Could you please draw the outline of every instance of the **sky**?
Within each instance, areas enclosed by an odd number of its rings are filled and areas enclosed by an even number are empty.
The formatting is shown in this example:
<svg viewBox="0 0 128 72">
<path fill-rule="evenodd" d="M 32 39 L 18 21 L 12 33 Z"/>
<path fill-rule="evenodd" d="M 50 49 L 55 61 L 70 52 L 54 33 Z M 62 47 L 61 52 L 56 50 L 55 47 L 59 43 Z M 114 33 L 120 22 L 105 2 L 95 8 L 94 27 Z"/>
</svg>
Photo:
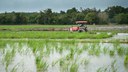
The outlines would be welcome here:
<svg viewBox="0 0 128 72">
<path fill-rule="evenodd" d="M 0 0 L 0 12 L 13 12 L 11 11 L 20 12 L 37 12 L 42 10 L 42 11 L 48 8 L 50 8 L 53 10 L 51 11 L 58 12 L 62 10 L 65 11 L 68 9 L 72 9 L 70 8 L 77 7 L 75 8 L 80 9 L 81 6 L 83 9 L 90 8 L 94 8 L 103 10 L 107 8 L 108 7 L 117 5 L 125 7 L 128 7 L 128 0 Z"/>
</svg>

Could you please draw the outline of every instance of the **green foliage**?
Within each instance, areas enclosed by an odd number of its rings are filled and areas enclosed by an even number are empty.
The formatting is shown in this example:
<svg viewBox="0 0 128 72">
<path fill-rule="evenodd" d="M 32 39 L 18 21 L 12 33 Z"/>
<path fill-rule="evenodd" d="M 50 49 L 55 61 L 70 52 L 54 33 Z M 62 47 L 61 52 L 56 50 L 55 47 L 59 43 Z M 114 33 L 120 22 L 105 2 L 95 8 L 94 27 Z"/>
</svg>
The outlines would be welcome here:
<svg viewBox="0 0 128 72">
<path fill-rule="evenodd" d="M 116 22 L 116 23 L 121 24 L 128 24 L 128 14 L 127 14 L 122 13 L 118 14 L 114 17 Z"/>
<path fill-rule="evenodd" d="M 87 14 L 85 18 L 85 20 L 89 21 L 89 23 L 94 24 L 92 23 L 97 23 L 97 18 L 98 20 L 97 15 L 95 12 L 91 12 Z"/>
<path fill-rule="evenodd" d="M 120 6 L 113 6 L 109 7 L 104 11 L 108 13 L 109 17 L 109 18 L 113 18 L 116 14 L 122 13 L 126 13 L 126 11 L 124 7 Z"/>
<path fill-rule="evenodd" d="M 107 24 L 108 22 L 108 18 L 109 20 L 108 14 L 105 12 L 100 12 L 99 14 L 98 12 L 99 24 Z"/>
<path fill-rule="evenodd" d="M 78 72 L 78 65 L 74 63 L 75 64 L 72 64 L 70 68 L 70 72 Z"/>
<path fill-rule="evenodd" d="M 41 71 L 45 72 L 47 70 L 48 66 L 46 62 L 42 60 L 42 58 L 37 56 L 36 59 L 37 71 Z"/>
<path fill-rule="evenodd" d="M 12 24 L 14 25 L 15 24 L 17 25 L 22 24 L 41 24 L 45 25 L 56 24 L 67 25 L 71 24 L 71 25 L 75 23 L 75 21 L 80 20 L 87 20 L 91 23 L 102 24 L 106 24 L 113 21 L 114 23 L 116 20 L 116 23 L 120 23 L 120 20 L 119 20 L 117 15 L 122 13 L 127 14 L 128 10 L 128 8 L 126 8 L 119 6 L 110 6 L 112 7 L 108 7 L 105 11 L 96 10 L 98 9 L 94 8 L 90 9 L 91 8 L 84 9 L 80 8 L 80 10 L 79 10 L 74 7 L 70 9 L 67 9 L 67 11 L 53 12 L 51 8 L 50 10 L 49 8 L 39 12 L 40 13 L 36 12 L 27 13 L 23 12 L 10 12 L 0 13 L 0 24 L 6 25 L 4 24 L 10 24 L 8 25 Z M 126 18 L 122 18 L 124 19 L 121 19 L 121 23 L 128 23 L 128 22 L 125 21 L 128 21 L 128 20 L 123 20 Z M 117 16 L 116 19 L 113 17 Z M 120 14 L 119 17 L 120 19 Z"/>
<path fill-rule="evenodd" d="M 128 55 L 126 55 L 124 59 L 124 63 L 125 65 L 128 64 Z"/>
</svg>

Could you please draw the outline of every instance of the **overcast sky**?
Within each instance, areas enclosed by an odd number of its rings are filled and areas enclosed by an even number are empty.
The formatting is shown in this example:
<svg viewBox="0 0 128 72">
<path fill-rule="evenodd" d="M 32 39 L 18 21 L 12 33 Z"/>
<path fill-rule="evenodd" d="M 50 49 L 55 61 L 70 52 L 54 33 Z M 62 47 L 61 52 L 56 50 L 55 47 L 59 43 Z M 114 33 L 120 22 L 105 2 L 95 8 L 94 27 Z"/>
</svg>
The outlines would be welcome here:
<svg viewBox="0 0 128 72">
<path fill-rule="evenodd" d="M 77 7 L 75 8 L 80 9 L 80 7 L 85 8 L 94 8 L 103 10 L 110 6 L 119 5 L 124 7 L 128 7 L 128 0 L 0 0 L 0 12 L 5 12 L 5 11 L 9 12 L 16 11 L 25 12 L 23 11 L 28 12 L 36 12 L 42 10 L 44 10 L 48 8 L 51 8 L 53 11 L 58 12 L 61 10 L 63 10 L 64 11 L 73 7 Z"/>
</svg>

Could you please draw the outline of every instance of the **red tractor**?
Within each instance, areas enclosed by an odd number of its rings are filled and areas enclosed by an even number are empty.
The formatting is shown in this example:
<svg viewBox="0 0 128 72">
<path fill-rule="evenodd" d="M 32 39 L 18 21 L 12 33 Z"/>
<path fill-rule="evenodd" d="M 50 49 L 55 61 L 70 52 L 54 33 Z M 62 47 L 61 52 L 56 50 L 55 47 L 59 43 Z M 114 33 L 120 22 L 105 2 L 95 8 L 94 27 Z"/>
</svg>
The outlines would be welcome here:
<svg viewBox="0 0 128 72">
<path fill-rule="evenodd" d="M 80 26 L 75 26 L 70 28 L 69 31 L 71 32 L 75 31 L 82 32 L 87 32 L 88 30 L 87 31 L 87 26 L 84 25 L 87 24 L 87 21 L 76 21 L 76 25 L 77 24 Z"/>
</svg>

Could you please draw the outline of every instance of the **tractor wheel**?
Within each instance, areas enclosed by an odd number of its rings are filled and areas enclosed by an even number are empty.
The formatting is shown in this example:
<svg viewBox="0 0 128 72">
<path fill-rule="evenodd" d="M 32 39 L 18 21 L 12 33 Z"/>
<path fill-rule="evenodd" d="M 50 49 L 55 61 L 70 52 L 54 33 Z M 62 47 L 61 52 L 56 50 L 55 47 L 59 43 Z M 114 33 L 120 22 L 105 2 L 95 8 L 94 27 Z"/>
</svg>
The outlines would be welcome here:
<svg viewBox="0 0 128 72">
<path fill-rule="evenodd" d="M 87 32 L 88 31 L 87 28 L 83 29 Z"/>
<path fill-rule="evenodd" d="M 84 29 L 80 29 L 80 30 L 77 31 L 79 32 L 84 32 L 85 30 Z"/>
</svg>

